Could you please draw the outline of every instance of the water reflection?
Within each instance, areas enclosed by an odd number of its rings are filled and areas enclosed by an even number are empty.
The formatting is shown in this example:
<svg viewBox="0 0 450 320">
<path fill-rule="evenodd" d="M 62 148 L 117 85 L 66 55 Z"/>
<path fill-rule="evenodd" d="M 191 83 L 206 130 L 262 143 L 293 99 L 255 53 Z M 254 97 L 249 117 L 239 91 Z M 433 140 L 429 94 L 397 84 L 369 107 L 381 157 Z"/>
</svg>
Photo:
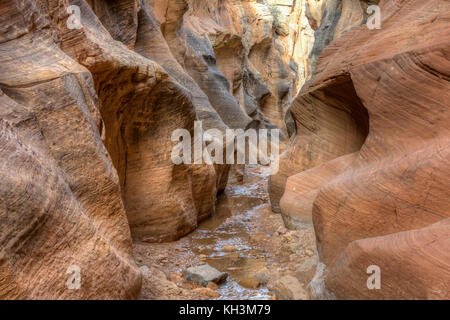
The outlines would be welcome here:
<svg viewBox="0 0 450 320">
<path fill-rule="evenodd" d="M 220 299 L 268 299 L 270 295 L 267 288 L 259 287 L 257 282 L 253 275 L 264 267 L 266 253 L 260 250 L 252 248 L 250 240 L 251 235 L 248 222 L 255 211 L 267 204 L 268 198 L 265 184 L 261 184 L 261 175 L 253 173 L 244 178 L 244 184 L 230 183 L 223 194 L 219 197 L 215 215 L 201 223 L 199 227 L 190 237 L 192 250 L 199 255 L 206 255 L 206 262 L 218 270 L 228 272 L 229 276 L 227 283 L 221 286 L 218 290 L 222 295 Z M 233 250 L 222 250 L 226 246 Z"/>
</svg>

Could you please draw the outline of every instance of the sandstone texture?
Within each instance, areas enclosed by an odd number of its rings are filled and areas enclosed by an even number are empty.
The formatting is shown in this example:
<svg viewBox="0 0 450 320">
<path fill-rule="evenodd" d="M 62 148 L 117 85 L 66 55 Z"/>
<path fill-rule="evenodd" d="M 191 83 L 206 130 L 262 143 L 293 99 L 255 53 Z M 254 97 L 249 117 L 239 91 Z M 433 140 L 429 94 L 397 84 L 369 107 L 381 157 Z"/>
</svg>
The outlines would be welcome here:
<svg viewBox="0 0 450 320">
<path fill-rule="evenodd" d="M 140 295 L 141 275 L 132 257 L 130 232 L 120 192 L 119 176 L 102 141 L 100 130 L 102 123 L 92 76 L 87 69 L 64 52 L 59 45 L 67 33 L 56 23 L 58 8 L 49 8 L 45 2 L 23 1 L 2 1 L 0 5 L 1 14 L 0 51 L 0 143 L 0 299 L 77 299 L 136 298 Z M 79 289 L 66 287 L 68 279 L 78 271 L 81 284 Z M 85 43 L 89 43 L 81 31 L 77 31 Z M 66 12 L 62 5 L 62 15 Z"/>
<path fill-rule="evenodd" d="M 278 125 L 285 131 L 283 113 L 304 77 L 290 67 L 297 64 L 292 50 L 282 49 L 296 36 L 280 22 L 300 15 L 295 3 L 287 4 L 288 12 L 280 17 L 275 3 L 229 1 L 75 0 L 52 1 L 40 0 L 8 1 L 0 2 L 0 119 L 2 139 L 0 181 L 0 298 L 135 298 L 139 296 L 142 275 L 132 260 L 131 241 L 159 242 L 173 240 L 194 230 L 200 221 L 215 213 L 216 193 L 225 189 L 229 169 L 228 165 L 174 165 L 170 157 L 173 145 L 170 134 L 176 129 L 186 129 L 193 133 L 194 121 L 201 120 L 204 130 L 215 128 L 223 132 L 228 128 L 273 127 Z M 66 281 L 74 267 L 81 270 L 81 290 L 67 290 Z"/>
<path fill-rule="evenodd" d="M 140 257 L 139 269 L 133 258 L 133 248 L 149 253 L 150 243 L 174 241 L 190 233 L 219 209 L 240 218 L 241 199 L 257 217 L 262 217 L 265 231 L 252 234 L 251 246 L 265 245 L 281 264 L 256 262 L 248 274 L 239 274 L 239 283 L 251 290 L 261 285 L 278 288 L 280 298 L 307 299 L 306 284 L 313 278 L 313 296 L 346 299 L 449 299 L 450 268 L 449 243 L 449 158 L 450 2 L 443 0 L 420 1 L 330 0 L 2 0 L 0 10 L 0 299 L 137 299 L 143 293 L 146 298 L 186 296 L 216 298 L 225 293 L 213 284 L 225 276 L 207 278 L 200 289 L 183 283 L 179 267 L 193 267 L 174 259 L 170 276 L 157 267 L 172 263 L 171 243 L 165 257 Z M 175 165 L 170 157 L 175 143 L 171 138 L 175 129 L 186 129 L 193 137 L 195 120 L 202 122 L 202 130 L 215 129 L 223 134 L 228 129 L 281 129 L 282 154 L 279 173 L 269 178 L 271 209 L 282 214 L 272 216 L 268 203 L 263 174 L 255 172 L 256 188 L 244 184 L 245 167 L 220 164 Z M 230 272 L 238 273 L 233 265 L 247 249 L 231 240 L 220 245 Z M 217 195 L 225 191 L 230 171 L 241 172 L 242 188 L 228 188 L 227 210 L 217 202 Z M 367 8 L 375 3 L 381 6 L 382 29 L 369 30 Z M 375 265 L 381 269 L 381 290 L 369 290 L 367 268 Z M 250 228 L 240 234 L 232 233 L 251 218 L 223 223 L 236 238 L 247 238 Z M 213 263 L 205 249 L 194 263 Z M 259 270 L 270 269 L 265 280 L 251 277 Z M 313 249 L 314 227 L 318 257 Z M 319 272 L 312 278 L 317 264 Z"/>
<path fill-rule="evenodd" d="M 322 52 L 316 64 L 314 74 L 302 89 L 291 108 L 292 114 L 297 126 L 297 132 L 282 160 L 280 174 L 271 180 L 271 199 L 277 199 L 283 192 L 285 179 L 289 176 L 286 191 L 281 202 L 281 211 L 287 226 L 295 228 L 313 219 L 320 262 L 327 266 L 324 274 L 326 293 L 340 299 L 449 299 L 450 268 L 449 243 L 449 141 L 450 38 L 448 32 L 450 5 L 448 1 L 410 1 L 380 1 L 382 16 L 382 27 L 378 30 L 370 30 L 365 26 L 355 26 L 333 41 Z M 366 269 L 373 264 L 381 269 L 381 290 L 370 290 L 366 283 L 369 276 Z"/>
<path fill-rule="evenodd" d="M 277 174 L 270 177 L 269 185 L 272 208 L 275 212 L 280 212 L 280 200 L 284 192 L 287 178 L 295 173 L 310 169 L 328 160 L 359 150 L 367 133 L 367 112 L 363 106 L 354 107 L 350 113 L 347 104 L 358 103 L 353 88 L 349 83 L 348 77 L 343 76 L 333 85 L 316 92 L 321 94 L 307 97 L 300 96 L 292 103 L 285 116 L 288 126 L 292 127 L 291 131 L 298 131 L 293 137 L 296 141 L 281 156 L 280 170 Z M 316 1 L 304 1 L 306 19 L 309 26 L 315 30 L 304 61 L 305 70 L 304 79 L 310 78 L 313 73 L 317 60 L 322 51 L 334 39 L 339 37 L 353 27 L 364 24 L 367 19 L 367 6 L 379 2 L 368 0 L 338 0 Z M 334 109 L 320 107 L 321 97 L 331 95 L 335 96 Z M 298 104 L 312 104 L 311 99 L 319 100 L 314 105 L 315 110 L 303 108 L 298 115 L 299 109 L 294 106 Z M 336 130 L 352 132 L 348 141 L 343 134 L 334 134 Z M 311 134 L 311 130 L 329 130 L 329 132 L 318 135 Z M 311 139 L 317 139 L 316 143 L 311 144 Z M 355 117 L 361 118 L 359 122 L 354 121 Z M 321 123 L 320 129 L 315 125 Z M 329 148 L 329 149 L 319 151 L 318 149 Z M 302 156 L 298 153 L 306 154 L 308 156 Z M 302 101 L 303 97 L 309 101 Z M 324 121 L 330 124 L 323 125 Z M 346 129 L 346 126 L 354 127 Z M 317 153 L 321 154 L 320 158 Z"/>
<path fill-rule="evenodd" d="M 282 300 L 308 300 L 308 294 L 297 279 L 292 276 L 284 276 L 276 282 L 274 290 L 276 295 L 277 299 Z"/>
<path fill-rule="evenodd" d="M 212 104 L 227 124 L 227 118 L 232 117 L 231 122 L 236 122 L 239 115 L 241 124 L 248 120 L 248 126 L 256 128 L 281 128 L 285 138 L 294 131 L 293 123 L 285 120 L 286 111 L 306 78 L 309 62 L 308 58 L 313 46 L 314 32 L 307 17 L 307 3 L 303 1 L 221 1 L 192 0 L 187 1 L 189 9 L 184 16 L 181 36 L 185 39 L 186 49 L 177 46 L 179 59 L 189 73 L 208 96 Z M 162 10 L 170 8 L 170 1 L 155 1 L 155 7 L 161 8 L 155 12 L 166 12 Z M 318 4 L 314 1 L 312 5 L 315 9 Z"/>
<path fill-rule="evenodd" d="M 313 168 L 299 173 L 288 178 L 284 194 L 281 200 L 280 205 L 283 219 L 286 226 L 291 229 L 300 229 L 305 226 L 312 225 L 312 215 L 314 202 L 319 193 L 321 188 L 324 184 L 338 176 L 340 172 L 350 165 L 352 161 L 356 158 L 357 153 L 352 153 L 332 160 Z"/>
</svg>

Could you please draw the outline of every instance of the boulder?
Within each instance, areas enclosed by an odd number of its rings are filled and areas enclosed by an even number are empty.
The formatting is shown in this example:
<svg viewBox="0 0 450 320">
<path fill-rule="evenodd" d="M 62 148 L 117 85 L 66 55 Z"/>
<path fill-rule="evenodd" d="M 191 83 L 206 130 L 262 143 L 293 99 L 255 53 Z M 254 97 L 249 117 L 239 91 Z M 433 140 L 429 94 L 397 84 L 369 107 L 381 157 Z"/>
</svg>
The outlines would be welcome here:
<svg viewBox="0 0 450 320">
<path fill-rule="evenodd" d="M 189 268 L 185 271 L 184 278 L 188 281 L 197 283 L 205 287 L 211 282 L 218 284 L 222 283 L 227 279 L 228 275 L 227 273 L 218 271 L 218 270 L 212 267 L 207 264 L 203 265 Z"/>
</svg>

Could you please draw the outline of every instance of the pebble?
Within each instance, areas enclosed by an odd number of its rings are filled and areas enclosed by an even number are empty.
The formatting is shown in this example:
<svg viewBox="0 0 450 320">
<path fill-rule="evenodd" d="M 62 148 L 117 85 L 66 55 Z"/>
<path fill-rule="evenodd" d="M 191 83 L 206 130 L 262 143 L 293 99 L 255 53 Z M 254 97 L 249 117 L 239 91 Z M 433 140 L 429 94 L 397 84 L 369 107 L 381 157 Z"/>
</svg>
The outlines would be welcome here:
<svg viewBox="0 0 450 320">
<path fill-rule="evenodd" d="M 268 283 L 270 278 L 270 274 L 268 269 L 265 268 L 255 273 L 254 277 L 255 277 L 260 285 L 264 285 Z"/>
<path fill-rule="evenodd" d="M 298 255 L 294 254 L 292 254 L 289 256 L 289 260 L 292 262 L 298 259 L 299 258 Z"/>
<path fill-rule="evenodd" d="M 193 289 L 192 292 L 207 296 L 215 298 L 217 298 L 221 296 L 220 293 L 217 292 L 209 288 L 195 288 L 197 289 Z"/>
<path fill-rule="evenodd" d="M 239 285 L 240 285 L 245 288 L 254 289 L 255 289 L 259 286 L 259 282 L 256 278 L 252 277 L 246 277 L 241 279 L 240 278 Z"/>
<path fill-rule="evenodd" d="M 171 282 L 178 283 L 182 283 L 183 281 L 183 277 L 182 279 L 181 275 L 174 273 L 173 273 L 169 275 L 169 279 Z"/>
<path fill-rule="evenodd" d="M 287 242 L 293 242 L 294 240 L 293 236 L 289 234 L 285 234 L 284 237 Z"/>
</svg>

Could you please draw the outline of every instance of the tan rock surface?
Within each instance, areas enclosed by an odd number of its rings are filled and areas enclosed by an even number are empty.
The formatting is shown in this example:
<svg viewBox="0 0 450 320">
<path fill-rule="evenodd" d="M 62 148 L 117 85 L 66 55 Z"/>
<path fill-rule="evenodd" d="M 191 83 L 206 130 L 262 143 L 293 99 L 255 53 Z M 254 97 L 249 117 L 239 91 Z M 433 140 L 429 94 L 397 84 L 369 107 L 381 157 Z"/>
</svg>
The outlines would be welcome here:
<svg viewBox="0 0 450 320">
<path fill-rule="evenodd" d="M 449 201 L 448 169 L 449 121 L 448 101 L 450 65 L 447 57 L 450 39 L 446 29 L 450 8 L 447 0 L 426 2 L 411 0 L 399 3 L 383 0 L 380 4 L 383 13 L 382 30 L 369 30 L 364 26 L 353 28 L 323 50 L 312 79 L 303 88 L 292 109 L 295 121 L 306 129 L 299 130 L 288 151 L 282 167 L 288 168 L 286 176 L 325 163 L 342 155 L 358 151 L 356 159 L 333 179 L 323 184 L 313 203 L 313 217 L 320 259 L 331 272 L 326 281 L 328 288 L 339 298 L 448 298 L 448 288 L 437 282 L 449 283 L 448 231 Z M 367 274 L 363 274 L 371 263 L 381 267 L 383 289 L 370 291 L 366 287 Z M 364 109 L 368 111 L 370 126 L 366 124 Z M 345 108 L 336 109 L 339 103 L 344 103 Z M 363 140 L 369 127 L 367 139 Z"/>
<path fill-rule="evenodd" d="M 1 241 L 4 280 L 1 292 L 8 297 L 57 298 L 117 297 L 133 298 L 139 294 L 140 274 L 131 258 L 129 227 L 134 240 L 161 241 L 175 239 L 193 230 L 198 222 L 214 212 L 216 192 L 225 189 L 229 167 L 225 166 L 174 166 L 170 160 L 171 147 L 170 134 L 174 129 L 183 128 L 193 131 L 193 120 L 201 119 L 205 128 L 244 128 L 253 123 L 271 126 L 259 109 L 268 89 L 258 72 L 250 66 L 248 58 L 249 51 L 236 28 L 235 15 L 239 3 L 229 1 L 223 5 L 198 1 L 88 1 L 78 0 L 54 2 L 26 0 L 22 2 L 6 1 L 2 3 L 2 28 L 1 41 L 2 135 L 11 145 L 19 144 L 25 153 L 30 152 L 30 164 L 14 164 L 1 189 L 4 193 L 2 217 L 8 226 Z M 87 264 L 104 267 L 90 268 L 103 273 L 98 279 L 82 273 L 85 290 L 67 293 L 62 282 L 56 285 L 39 280 L 40 273 L 53 274 L 72 260 L 84 270 Z M 13 291 L 4 293 L 14 283 L 21 285 L 28 269 L 24 267 L 15 280 L 13 268 L 27 262 L 27 242 L 52 244 L 55 248 L 46 252 L 43 248 L 35 252 L 38 272 L 30 272 L 28 282 L 37 284 L 35 289 L 15 287 Z M 78 245 L 78 257 L 70 253 L 51 266 L 49 255 L 69 251 L 68 242 L 78 243 L 82 238 L 83 246 Z M 29 188 L 29 179 L 40 181 L 34 170 L 34 160 L 47 168 L 40 169 L 44 180 L 35 191 Z M 55 229 L 56 223 L 71 229 L 66 237 L 51 237 L 43 231 Z M 29 219 L 38 219 L 33 226 L 43 232 L 24 233 L 18 238 L 17 233 Z M 22 189 L 30 196 L 18 208 L 12 201 Z M 20 245 L 26 252 L 24 260 L 14 260 L 14 245 Z M 265 37 L 273 43 L 278 26 L 269 25 Z M 67 11 L 70 4 L 81 9 L 80 21 Z M 89 245 L 102 259 L 92 262 L 87 254 Z M 40 209 L 50 221 L 40 220 L 30 208 Z M 56 220 L 60 212 L 70 216 L 70 221 Z M 28 212 L 28 218 L 14 218 L 22 211 Z M 6 149 L 2 155 L 11 160 L 12 151 Z M 55 282 L 68 276 L 64 272 L 55 276 Z M 204 33 L 194 21 L 202 20 Z M 237 94 L 245 87 L 249 95 Z M 204 10 L 215 7 L 212 15 Z M 41 202 L 59 204 L 48 207 Z M 15 188 L 8 181 L 14 177 Z M 105 288 L 118 288 L 113 292 Z"/>
<path fill-rule="evenodd" d="M 272 127 L 276 124 L 285 134 L 294 132 L 285 127 L 285 119 L 286 111 L 306 77 L 309 53 L 313 45 L 313 31 L 306 16 L 307 9 L 304 1 L 291 1 L 280 3 L 276 1 L 219 1 L 189 0 L 187 11 L 183 18 L 183 26 L 178 33 L 183 35 L 187 46 L 188 58 L 180 51 L 180 40 L 177 46 L 169 45 L 180 63 L 195 80 L 208 96 L 212 104 L 222 117 L 225 123 L 234 126 L 225 119 L 231 115 L 221 115 L 223 101 L 233 101 L 224 91 L 220 77 L 224 76 L 228 81 L 225 90 L 238 101 L 240 109 L 252 118 L 251 127 Z M 218 69 L 214 71 L 214 76 L 208 74 L 212 66 L 204 67 L 202 79 L 197 75 L 198 71 L 190 60 L 205 65 L 202 61 L 208 56 L 215 61 Z M 163 8 L 170 8 L 170 2 L 155 3 L 155 12 L 164 12 Z M 203 58 L 196 57 L 200 52 Z M 160 22 L 168 19 L 161 17 Z M 215 102 L 220 96 L 220 102 Z M 195 49 L 192 53 L 190 47 Z"/>
<path fill-rule="evenodd" d="M 276 296 L 278 300 L 308 300 L 308 294 L 307 292 L 296 278 L 292 276 L 284 276 L 275 283 L 274 291 Z"/>
<path fill-rule="evenodd" d="M 188 263 L 214 263 L 211 257 L 212 244 L 196 250 L 174 258 L 171 244 L 160 247 L 146 243 L 175 240 L 192 231 L 216 210 L 216 195 L 226 187 L 230 165 L 174 165 L 171 160 L 173 130 L 183 128 L 193 133 L 195 120 L 201 120 L 204 129 L 251 128 L 280 128 L 289 147 L 283 155 L 279 173 L 270 179 L 270 197 L 274 211 L 281 211 L 286 226 L 300 230 L 290 231 L 281 225 L 281 216 L 271 214 L 269 207 L 246 204 L 243 195 L 233 194 L 228 205 L 241 203 L 252 206 L 252 214 L 247 216 L 222 203 L 222 210 L 239 218 L 217 223 L 236 232 L 260 258 L 246 274 L 236 264 L 242 260 L 243 247 L 235 243 L 229 246 L 222 262 L 243 287 L 247 298 L 263 282 L 272 289 L 281 275 L 293 278 L 279 282 L 291 298 L 308 298 L 304 289 L 318 263 L 318 271 L 309 288 L 316 297 L 355 298 L 448 299 L 450 278 L 449 235 L 449 81 L 450 77 L 448 24 L 450 3 L 443 0 L 381 1 L 382 29 L 369 31 L 364 25 L 371 0 L 211 0 L 62 0 L 4 0 L 0 7 L 0 299 L 131 299 L 139 297 L 143 277 L 145 298 L 169 297 L 212 298 L 219 296 L 212 288 L 200 290 L 179 280 L 183 257 L 195 258 Z M 381 269 L 381 290 L 367 289 L 367 267 L 375 265 Z M 253 274 L 265 267 L 271 276 L 261 282 Z M 263 191 L 252 199 L 262 205 L 268 200 Z M 132 238 L 138 253 L 139 270 L 132 257 Z M 71 4 L 81 9 L 80 22 L 69 8 Z M 80 271 L 80 287 L 73 288 L 73 275 Z M 312 219 L 316 233 L 318 258 L 313 247 Z M 256 190 L 260 190 L 264 176 L 256 174 Z M 235 192 L 254 190 L 249 186 L 230 188 Z M 234 293 L 217 288 L 223 296 L 234 297 Z M 162 255 L 149 258 L 149 249 Z M 267 262 L 266 251 L 277 259 Z M 291 101 L 308 78 L 297 99 Z M 250 222 L 250 229 L 242 228 L 242 222 Z"/>
<path fill-rule="evenodd" d="M 0 299 L 115 299 L 136 298 L 140 295 L 141 275 L 132 258 L 130 232 L 120 194 L 119 179 L 101 139 L 98 129 L 101 123 L 92 77 L 86 68 L 81 66 L 60 50 L 54 41 L 57 33 L 45 6 L 38 6 L 32 1 L 4 1 L 0 6 L 2 13 L 1 27 L 0 80 L 2 91 L 0 98 L 1 147 L 0 194 Z M 80 271 L 80 287 L 71 289 L 66 284 L 72 274 L 73 266 Z"/>
<path fill-rule="evenodd" d="M 335 159 L 313 168 L 289 177 L 287 181 L 286 188 L 280 203 L 281 212 L 285 225 L 291 229 L 299 229 L 312 224 L 312 219 L 313 205 L 316 198 L 319 193 L 322 186 L 332 180 L 356 158 L 357 153 L 353 153 Z"/>
<path fill-rule="evenodd" d="M 146 241 L 165 241 L 175 239 L 191 231 L 197 226 L 198 220 L 213 213 L 216 190 L 216 176 L 213 166 L 201 165 L 190 167 L 174 165 L 170 157 L 174 144 L 171 140 L 171 134 L 175 129 L 186 128 L 193 134 L 194 122 L 197 118 L 190 96 L 186 89 L 172 79 L 161 66 L 113 40 L 103 27 L 90 7 L 83 1 L 74 1 L 81 9 L 83 29 L 62 33 L 62 48 L 90 70 L 94 79 L 104 126 L 105 144 L 111 156 L 120 178 L 122 193 L 133 238 Z M 117 24 L 121 24 L 119 16 L 108 15 L 112 19 L 117 19 Z"/>
<path fill-rule="evenodd" d="M 280 212 L 280 200 L 284 192 L 287 177 L 304 170 L 309 169 L 333 158 L 358 150 L 361 145 L 363 138 L 367 133 L 367 128 L 348 129 L 359 131 L 352 133 L 354 142 L 344 141 L 326 142 L 333 146 L 333 150 L 323 150 L 323 159 L 318 157 L 312 149 L 319 148 L 323 142 L 316 143 L 315 147 L 307 146 L 317 131 L 318 123 L 326 121 L 331 122 L 326 125 L 322 124 L 319 130 L 347 130 L 345 126 L 356 126 L 352 118 L 344 119 L 348 113 L 344 111 L 347 103 L 356 103 L 354 90 L 347 76 L 343 75 L 339 79 L 335 79 L 332 85 L 323 90 L 319 90 L 309 97 L 303 97 L 308 101 L 303 101 L 298 97 L 290 107 L 286 119 L 292 114 L 293 119 L 286 122 L 300 131 L 295 137 L 296 141 L 297 148 L 290 148 L 283 154 L 279 172 L 270 179 L 269 184 L 272 207 L 275 212 Z M 367 9 L 368 5 L 379 2 L 368 0 L 327 0 L 325 1 L 307 1 L 303 3 L 305 12 L 301 19 L 309 21 L 302 23 L 304 32 L 301 37 L 304 61 L 304 79 L 308 79 L 312 74 L 319 56 L 332 40 L 339 37 L 353 27 L 364 24 L 367 19 Z M 329 94 L 333 95 L 335 110 L 322 110 L 320 102 L 312 103 L 312 99 L 322 100 Z M 295 115 L 296 109 L 295 104 L 313 104 L 317 110 L 302 110 L 303 115 Z M 340 134 L 336 135 L 331 132 L 328 136 L 344 137 Z M 367 116 L 352 114 L 351 118 Z M 358 113 L 365 113 L 364 108 L 359 108 Z M 319 139 L 331 139 L 322 134 Z M 306 140 L 302 140 L 303 135 L 309 136 Z M 359 122 L 365 126 L 366 119 Z M 311 128 L 311 124 L 305 126 L 306 123 L 315 123 Z M 320 115 L 316 120 L 315 115 L 320 113 Z M 306 157 L 299 153 L 307 153 Z M 311 28 L 316 31 L 313 35 Z M 319 91 L 320 95 L 314 96 Z M 308 133 L 311 129 L 313 134 Z"/>
<path fill-rule="evenodd" d="M 450 244 L 450 219 L 446 219 L 435 224 L 417 230 L 413 230 L 376 237 L 357 240 L 348 245 L 330 272 L 326 282 L 329 288 L 338 298 L 357 299 L 448 299 L 450 290 L 450 270 L 449 266 L 450 258 L 449 248 Z M 366 284 L 372 272 L 367 273 L 367 268 L 374 265 L 380 267 L 381 286 L 379 290 L 375 289 L 369 290 Z"/>
</svg>

